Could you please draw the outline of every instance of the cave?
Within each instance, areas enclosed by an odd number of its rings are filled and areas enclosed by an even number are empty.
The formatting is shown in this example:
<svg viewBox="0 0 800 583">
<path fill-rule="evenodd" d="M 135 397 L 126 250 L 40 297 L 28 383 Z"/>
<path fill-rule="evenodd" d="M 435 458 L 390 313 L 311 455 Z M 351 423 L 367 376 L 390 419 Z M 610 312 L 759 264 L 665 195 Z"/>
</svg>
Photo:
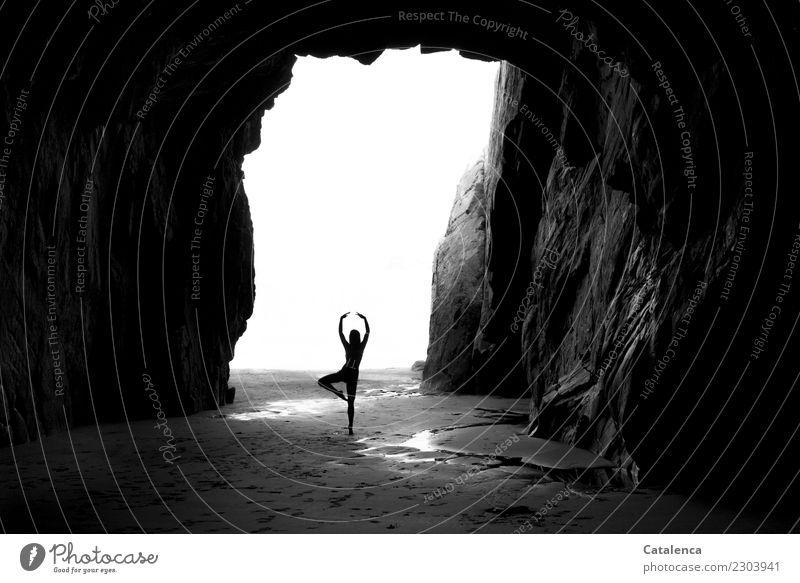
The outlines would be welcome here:
<svg viewBox="0 0 800 583">
<path fill-rule="evenodd" d="M 618 13 L 596 2 L 389 2 L 367 4 L 344 2 L 298 3 L 121 2 L 108 9 L 43 10 L 18 4 L 2 8 L 4 145 L 0 155 L 0 293 L 5 311 L 0 328 L 0 442 L 7 454 L 82 427 L 102 428 L 152 417 L 155 394 L 165 418 L 224 413 L 230 385 L 230 363 L 253 309 L 252 272 L 253 225 L 242 179 L 243 157 L 259 147 L 262 116 L 289 85 L 297 56 L 349 57 L 368 66 L 386 49 L 457 50 L 464 58 L 501 62 L 486 158 L 469 170 L 458 189 L 450 226 L 474 233 L 473 273 L 454 284 L 452 248 L 446 235 L 436 254 L 432 294 L 447 301 L 432 317 L 422 389 L 440 394 L 501 395 L 524 399 L 528 435 L 592 451 L 613 464 L 581 477 L 600 487 L 667 489 L 752 510 L 767 520 L 782 515 L 797 530 L 798 472 L 796 326 L 798 311 L 795 277 L 800 211 L 791 174 L 800 93 L 789 55 L 797 53 L 798 8 L 747 5 L 746 26 L 721 3 L 657 7 L 635 2 Z M 5 504 L 4 525 L 37 525 Z M 202 279 L 193 268 L 192 246 L 202 249 Z M 474 204 L 487 209 L 477 221 Z"/>
</svg>

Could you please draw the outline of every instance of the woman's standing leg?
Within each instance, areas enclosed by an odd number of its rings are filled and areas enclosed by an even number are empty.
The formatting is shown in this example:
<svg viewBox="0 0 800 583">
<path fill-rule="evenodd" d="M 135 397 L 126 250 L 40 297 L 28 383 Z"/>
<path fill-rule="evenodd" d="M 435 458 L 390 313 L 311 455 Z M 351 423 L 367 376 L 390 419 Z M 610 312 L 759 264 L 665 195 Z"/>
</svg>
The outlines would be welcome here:
<svg viewBox="0 0 800 583">
<path fill-rule="evenodd" d="M 347 400 L 348 406 L 347 410 L 348 418 L 348 430 L 350 435 L 353 435 L 354 404 L 356 392 L 357 381 L 348 381 L 347 384 Z"/>
</svg>

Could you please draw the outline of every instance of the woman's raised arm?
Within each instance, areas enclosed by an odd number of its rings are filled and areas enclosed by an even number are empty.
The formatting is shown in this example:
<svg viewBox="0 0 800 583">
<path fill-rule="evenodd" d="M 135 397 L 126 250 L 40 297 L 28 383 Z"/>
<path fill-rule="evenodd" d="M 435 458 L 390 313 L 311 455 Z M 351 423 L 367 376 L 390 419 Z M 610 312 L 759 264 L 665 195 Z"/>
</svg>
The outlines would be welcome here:
<svg viewBox="0 0 800 583">
<path fill-rule="evenodd" d="M 361 344 L 362 349 L 366 344 L 370 334 L 370 327 L 367 318 L 363 315 L 357 312 L 356 313 L 357 315 L 363 319 L 365 326 L 365 333 L 364 338 Z"/>
<path fill-rule="evenodd" d="M 343 321 L 345 317 L 349 314 L 349 312 L 344 314 L 340 317 L 340 318 L 338 330 L 339 336 L 341 341 L 346 349 L 349 345 L 343 333 Z"/>
</svg>

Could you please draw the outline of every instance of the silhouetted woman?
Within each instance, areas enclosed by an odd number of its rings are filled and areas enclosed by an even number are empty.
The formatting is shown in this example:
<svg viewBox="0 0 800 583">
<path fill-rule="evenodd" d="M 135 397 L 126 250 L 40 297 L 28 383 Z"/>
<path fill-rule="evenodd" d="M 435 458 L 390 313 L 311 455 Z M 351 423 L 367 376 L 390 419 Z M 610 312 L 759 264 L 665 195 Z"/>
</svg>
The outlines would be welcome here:
<svg viewBox="0 0 800 583">
<path fill-rule="evenodd" d="M 354 402 L 358 378 L 359 366 L 362 359 L 364 349 L 369 338 L 370 328 L 366 317 L 357 312 L 356 314 L 364 321 L 365 333 L 363 341 L 361 340 L 360 333 L 354 329 L 349 332 L 349 343 L 345 338 L 342 328 L 344 319 L 350 312 L 341 315 L 339 323 L 339 336 L 345 350 L 346 363 L 338 372 L 324 376 L 317 381 L 319 385 L 337 395 L 348 403 L 348 426 L 349 434 L 353 435 Z M 347 398 L 340 390 L 333 387 L 332 383 L 342 382 L 346 383 Z"/>
</svg>

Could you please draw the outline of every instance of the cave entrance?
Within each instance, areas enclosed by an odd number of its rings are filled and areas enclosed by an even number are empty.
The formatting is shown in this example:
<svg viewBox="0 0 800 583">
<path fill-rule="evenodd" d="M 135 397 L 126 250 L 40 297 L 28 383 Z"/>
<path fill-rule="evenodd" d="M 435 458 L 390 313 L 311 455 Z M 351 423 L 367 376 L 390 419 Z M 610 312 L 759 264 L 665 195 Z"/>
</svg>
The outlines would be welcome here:
<svg viewBox="0 0 800 583">
<path fill-rule="evenodd" d="M 498 63 L 466 59 L 454 51 L 421 54 L 419 48 L 387 51 L 369 67 L 353 59 L 301 57 L 296 62 L 290 87 L 280 95 L 262 120 L 261 147 L 244 159 L 244 181 L 254 225 L 255 308 L 246 332 L 236 345 L 233 369 L 334 370 L 342 365 L 342 349 L 336 331 L 339 316 L 346 311 L 360 311 L 369 317 L 373 332 L 361 368 L 407 367 L 426 356 L 431 305 L 432 262 L 438 241 L 444 235 L 459 179 L 481 156 L 488 142 Z M 357 319 L 345 321 L 345 335 Z"/>
</svg>

